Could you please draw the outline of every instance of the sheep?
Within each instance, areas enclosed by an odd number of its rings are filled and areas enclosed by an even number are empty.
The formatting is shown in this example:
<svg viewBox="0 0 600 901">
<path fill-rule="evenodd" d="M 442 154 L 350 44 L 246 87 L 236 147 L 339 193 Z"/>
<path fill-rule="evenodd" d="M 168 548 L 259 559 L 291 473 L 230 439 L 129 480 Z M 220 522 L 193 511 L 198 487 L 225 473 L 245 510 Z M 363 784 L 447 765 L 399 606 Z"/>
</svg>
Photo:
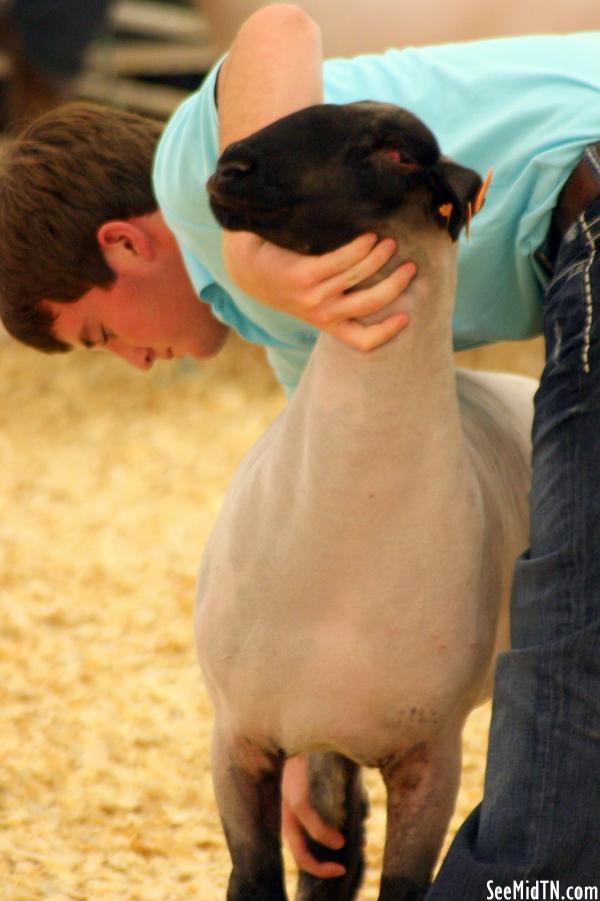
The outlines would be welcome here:
<svg viewBox="0 0 600 901">
<path fill-rule="evenodd" d="M 280 120 L 225 150 L 208 185 L 213 212 L 224 228 L 250 230 L 285 247 L 308 253 L 323 253 L 367 231 L 397 238 L 398 253 L 383 272 L 405 259 L 415 261 L 418 272 L 406 292 L 384 311 L 405 310 L 411 324 L 388 344 L 363 355 L 322 332 L 292 401 L 241 462 L 208 542 L 198 576 L 195 631 L 200 662 L 215 712 L 212 764 L 215 793 L 233 864 L 227 901 L 284 901 L 280 843 L 280 778 L 285 757 L 307 754 L 311 799 L 323 819 L 343 831 L 347 843 L 336 858 L 346 865 L 346 876 L 326 880 L 299 873 L 298 901 L 348 901 L 356 895 L 363 867 L 362 846 L 366 803 L 360 781 L 360 766 L 378 767 L 387 790 L 387 826 L 379 901 L 416 901 L 424 896 L 454 806 L 459 779 L 461 734 L 467 713 L 489 695 L 496 653 L 508 644 L 508 595 L 515 558 L 526 547 L 533 380 L 515 376 L 454 370 L 450 318 L 455 294 L 456 240 L 482 183 L 477 174 L 441 156 L 436 140 L 424 124 L 402 108 L 363 101 L 345 106 L 318 105 Z"/>
</svg>

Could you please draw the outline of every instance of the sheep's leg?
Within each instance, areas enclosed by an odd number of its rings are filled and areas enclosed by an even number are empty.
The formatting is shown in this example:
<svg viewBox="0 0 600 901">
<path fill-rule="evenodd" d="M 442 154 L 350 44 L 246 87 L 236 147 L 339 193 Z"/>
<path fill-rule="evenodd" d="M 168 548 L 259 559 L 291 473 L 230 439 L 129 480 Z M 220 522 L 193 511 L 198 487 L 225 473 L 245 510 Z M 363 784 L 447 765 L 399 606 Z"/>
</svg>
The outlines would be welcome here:
<svg viewBox="0 0 600 901">
<path fill-rule="evenodd" d="M 460 732 L 456 732 L 450 739 L 419 744 L 402 754 L 394 755 L 385 761 L 381 768 L 387 791 L 387 830 L 379 901 L 422 901 L 430 884 L 432 871 L 439 853 L 454 806 L 460 780 L 461 742 Z"/>
<path fill-rule="evenodd" d="M 243 737 L 233 736 L 216 728 L 213 736 L 212 766 L 215 795 L 233 865 L 227 892 L 227 901 L 286 901 L 280 843 L 280 786 L 283 762 L 283 755 L 268 753 Z"/>
<path fill-rule="evenodd" d="M 345 865 L 346 874 L 341 877 L 321 879 L 304 872 L 300 872 L 296 901 L 351 901 L 357 892 L 363 873 L 363 823 L 367 810 L 367 803 L 362 789 L 359 766 L 335 753 L 321 753 L 308 755 L 308 778 L 311 804 L 325 821 L 343 833 L 346 840 L 344 847 L 337 852 L 327 848 L 306 836 L 308 846 L 314 856 L 321 860 L 332 860 Z"/>
</svg>

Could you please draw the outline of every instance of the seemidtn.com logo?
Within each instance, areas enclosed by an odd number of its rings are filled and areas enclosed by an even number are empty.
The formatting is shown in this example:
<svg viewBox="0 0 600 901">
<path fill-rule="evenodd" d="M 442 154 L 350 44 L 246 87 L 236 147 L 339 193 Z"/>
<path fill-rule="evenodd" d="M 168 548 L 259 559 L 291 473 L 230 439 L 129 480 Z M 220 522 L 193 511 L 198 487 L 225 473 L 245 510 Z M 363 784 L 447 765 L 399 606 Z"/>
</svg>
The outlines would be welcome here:
<svg viewBox="0 0 600 901">
<path fill-rule="evenodd" d="M 485 901 L 599 901 L 600 896 L 598 886 L 562 886 L 557 880 L 541 879 L 539 880 L 514 880 L 511 884 L 499 885 L 490 879 L 486 884 L 488 892 Z"/>
</svg>

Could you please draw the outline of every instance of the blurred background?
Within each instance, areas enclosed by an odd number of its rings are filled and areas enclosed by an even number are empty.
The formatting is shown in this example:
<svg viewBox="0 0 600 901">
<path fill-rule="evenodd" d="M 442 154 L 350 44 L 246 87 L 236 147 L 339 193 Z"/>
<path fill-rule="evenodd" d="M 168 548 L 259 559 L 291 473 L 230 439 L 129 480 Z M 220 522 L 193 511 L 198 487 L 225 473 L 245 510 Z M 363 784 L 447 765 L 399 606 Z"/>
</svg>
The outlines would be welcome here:
<svg viewBox="0 0 600 901">
<path fill-rule="evenodd" d="M 195 659 L 191 623 L 194 577 L 202 549 L 238 461 L 285 403 L 260 350 L 232 337 L 220 357 L 203 364 L 161 363 L 145 375 L 104 354 L 76 353 L 51 358 L 2 339 L 0 347 L 0 899 L 14 901 L 45 899 L 131 899 L 165 901 L 223 899 L 229 861 L 212 797 L 209 761 L 211 714 Z M 0 113 L 4 139 L 30 117 L 69 97 L 87 97 L 165 118 L 225 49 L 241 20 L 260 4 L 247 0 L 10 0 L 0 0 Z M 323 24 L 328 55 L 505 34 L 600 28 L 597 1 L 531 3 L 424 0 L 418 5 L 389 0 L 306 0 L 302 5 Z M 480 798 L 489 708 L 474 712 L 466 730 L 463 779 L 453 831 Z M 537 340 L 458 354 L 459 365 L 510 370 L 538 376 L 542 362 L 542 344 Z M 381 782 L 369 773 L 372 810 L 363 901 L 375 900 L 385 818 Z"/>
<path fill-rule="evenodd" d="M 188 91 L 194 88 L 218 55 L 227 48 L 242 21 L 255 10 L 267 3 L 256 0 L 57 0 L 0 0 L 0 70 L 2 123 L 6 127 L 18 127 L 27 118 L 70 96 L 83 96 L 166 117 Z M 326 56 L 348 55 L 410 44 L 422 44 L 531 33 L 562 32 L 599 28 L 600 14 L 595 0 L 547 0 L 543 7 L 520 0 L 505 0 L 500 4 L 478 0 L 459 0 L 452 4 L 439 0 L 423 0 L 418 5 L 384 0 L 296 0 L 322 27 Z"/>
</svg>

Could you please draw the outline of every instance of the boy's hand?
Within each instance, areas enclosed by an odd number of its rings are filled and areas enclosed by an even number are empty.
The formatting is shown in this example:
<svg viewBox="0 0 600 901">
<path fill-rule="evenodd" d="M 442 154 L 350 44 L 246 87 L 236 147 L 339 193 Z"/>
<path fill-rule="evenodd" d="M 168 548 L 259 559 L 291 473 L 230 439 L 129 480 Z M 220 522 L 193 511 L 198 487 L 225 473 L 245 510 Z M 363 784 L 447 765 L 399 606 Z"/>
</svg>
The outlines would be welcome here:
<svg viewBox="0 0 600 901">
<path fill-rule="evenodd" d="M 282 829 L 298 868 L 320 878 L 338 877 L 344 875 L 345 869 L 341 864 L 334 862 L 323 862 L 316 859 L 309 851 L 305 839 L 305 831 L 316 841 L 327 847 L 338 849 L 344 845 L 344 838 L 342 834 L 322 821 L 318 814 L 311 806 L 309 796 L 306 761 L 303 757 L 292 757 L 285 762 L 282 783 Z"/>
<path fill-rule="evenodd" d="M 397 247 L 392 239 L 377 240 L 374 234 L 362 235 L 343 247 L 319 256 L 308 256 L 281 248 L 249 232 L 233 232 L 223 231 L 223 248 L 225 264 L 232 279 L 248 294 L 265 304 L 326 331 L 357 350 L 369 351 L 387 342 L 406 326 L 408 318 L 404 313 L 395 314 L 382 321 L 367 326 L 354 320 L 381 310 L 399 296 L 407 287 L 416 271 L 413 263 L 405 263 L 376 285 L 366 289 L 344 293 L 377 272 L 390 258 Z"/>
</svg>

